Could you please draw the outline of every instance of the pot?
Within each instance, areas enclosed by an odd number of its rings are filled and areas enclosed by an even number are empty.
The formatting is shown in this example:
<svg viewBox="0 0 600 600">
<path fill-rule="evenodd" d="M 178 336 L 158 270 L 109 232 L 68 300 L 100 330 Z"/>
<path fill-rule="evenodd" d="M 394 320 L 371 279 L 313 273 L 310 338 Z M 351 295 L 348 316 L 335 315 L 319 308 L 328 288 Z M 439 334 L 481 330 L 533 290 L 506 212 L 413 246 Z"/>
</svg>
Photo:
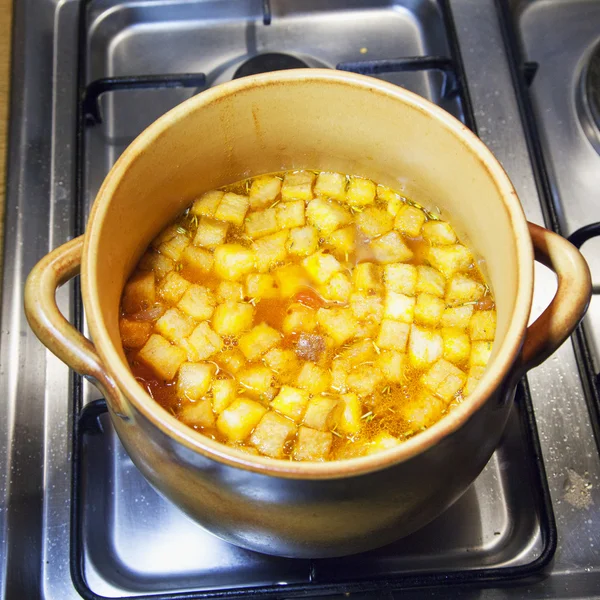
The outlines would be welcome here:
<svg viewBox="0 0 600 600">
<path fill-rule="evenodd" d="M 210 89 L 176 107 L 145 130 L 118 159 L 97 195 L 85 234 L 50 253 L 30 272 L 25 291 L 25 308 L 30 325 L 42 342 L 73 369 L 95 381 L 107 400 L 113 425 L 131 458 L 150 483 L 206 529 L 236 545 L 269 554 L 310 558 L 346 555 L 385 545 L 425 525 L 460 497 L 487 463 L 501 437 L 519 377 L 549 356 L 568 337 L 585 312 L 591 293 L 589 270 L 579 251 L 561 237 L 526 221 L 519 200 L 505 172 L 480 140 L 456 119 L 438 107 L 399 87 L 364 76 L 326 70 L 306 69 L 247 77 Z M 479 257 L 497 303 L 497 332 L 490 364 L 476 391 L 441 421 L 395 448 L 365 457 L 325 463 L 305 463 L 250 456 L 213 441 L 181 423 L 158 405 L 132 377 L 121 346 L 118 327 L 119 303 L 123 286 L 151 239 L 202 192 L 258 174 L 306 168 L 362 175 L 399 190 L 428 207 L 438 206 Z M 55 289 L 80 272 L 83 302 L 93 342 L 83 337 L 60 313 L 55 302 Z M 536 257 L 558 275 L 558 289 L 547 310 L 527 328 L 533 293 L 534 249 Z"/>
</svg>

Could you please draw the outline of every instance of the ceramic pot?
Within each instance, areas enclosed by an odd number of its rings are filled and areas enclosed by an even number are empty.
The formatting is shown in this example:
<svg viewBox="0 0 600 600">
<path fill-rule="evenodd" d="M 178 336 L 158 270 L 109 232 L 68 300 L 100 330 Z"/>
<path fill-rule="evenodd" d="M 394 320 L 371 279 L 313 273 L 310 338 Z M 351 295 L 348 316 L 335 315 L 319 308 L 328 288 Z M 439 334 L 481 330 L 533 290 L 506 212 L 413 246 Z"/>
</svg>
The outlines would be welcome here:
<svg viewBox="0 0 600 600">
<path fill-rule="evenodd" d="M 268 554 L 311 558 L 350 554 L 384 545 L 425 525 L 455 501 L 481 472 L 499 442 L 513 399 L 516 382 L 529 369 L 547 358 L 570 334 L 586 310 L 591 291 L 589 270 L 580 253 L 564 238 L 527 222 L 510 180 L 487 148 L 464 125 L 435 105 L 399 87 L 367 77 L 335 71 L 308 69 L 253 76 L 209 89 L 175 108 L 146 129 L 124 152 L 106 178 L 96 198 L 85 234 L 50 253 L 32 270 L 26 285 L 25 307 L 31 327 L 47 347 L 78 372 L 94 380 L 107 399 L 113 425 L 132 460 L 152 485 L 208 530 L 234 544 Z M 476 391 L 441 421 L 395 448 L 371 456 L 325 463 L 304 463 L 249 456 L 211 440 L 181 423 L 156 403 L 135 380 L 128 367 L 118 333 L 119 302 L 123 286 L 151 239 L 200 193 L 257 174 L 306 168 L 361 175 L 399 190 L 424 205 L 439 207 L 479 258 L 497 303 L 497 332 L 490 364 Z M 55 303 L 55 289 L 81 271 L 82 297 L 93 343 L 86 339 L 63 318 Z M 558 275 L 558 289 L 547 310 L 528 328 L 533 290 L 534 249 L 536 257 Z"/>
</svg>

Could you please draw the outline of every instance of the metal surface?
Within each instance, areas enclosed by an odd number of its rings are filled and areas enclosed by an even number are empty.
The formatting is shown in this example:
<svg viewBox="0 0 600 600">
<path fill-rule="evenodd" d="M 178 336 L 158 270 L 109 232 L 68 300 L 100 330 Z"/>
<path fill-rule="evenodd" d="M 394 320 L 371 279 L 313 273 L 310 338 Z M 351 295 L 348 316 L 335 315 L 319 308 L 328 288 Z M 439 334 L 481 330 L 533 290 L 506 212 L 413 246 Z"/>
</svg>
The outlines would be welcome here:
<svg viewBox="0 0 600 600">
<path fill-rule="evenodd" d="M 50 249 L 69 239 L 75 232 L 73 205 L 78 0 L 25 0 L 17 2 L 0 371 L 0 598 L 78 598 L 70 573 L 69 545 L 73 400 L 69 370 L 42 348 L 28 329 L 22 313 L 22 282 L 35 262 Z M 445 33 L 434 2 L 406 2 L 405 7 L 370 2 L 272 2 L 272 25 L 263 29 L 260 2 L 142 2 L 121 7 L 107 1 L 94 3 L 89 64 L 89 81 L 105 76 L 206 72 L 209 86 L 230 75 L 245 57 L 266 49 L 292 53 L 333 67 L 338 62 L 420 55 L 448 55 Z M 570 342 L 529 377 L 560 541 L 555 561 L 545 576 L 500 590 L 484 585 L 452 588 L 452 596 L 458 598 L 594 598 L 600 589 L 600 459 L 593 438 L 591 423 Z M 494 0 L 451 0 L 479 134 L 509 171 L 530 220 L 543 222 L 543 201 L 537 191 L 512 74 Z M 102 101 L 106 125 L 92 129 L 88 139 L 87 200 L 92 199 L 105 171 L 139 129 L 186 96 L 190 90 L 124 92 L 109 95 Z M 541 33 L 544 29 L 536 19 L 545 12 L 579 5 L 580 32 L 593 25 L 592 18 L 598 12 L 599 2 L 554 2 L 537 0 L 514 8 L 522 32 Z M 148 500 L 128 460 L 118 452 L 107 456 L 103 451 L 87 454 L 134 488 L 134 503 L 141 506 L 128 515 L 148 519 Z M 439 101 L 439 76 L 418 74 L 389 76 L 389 79 Z M 597 206 L 579 208 L 574 196 L 561 194 L 565 222 L 572 222 L 574 229 L 598 219 Z M 556 11 L 545 36 L 554 40 L 554 61 L 569 52 L 570 42 L 560 37 L 568 27 L 565 15 Z M 187 521 L 166 504 L 156 501 L 156 522 L 164 525 L 165 519 L 188 535 Z M 553 292 L 553 282 L 541 269 L 537 273 L 536 311 L 539 313 Z M 90 543 L 89 550 L 128 550 L 140 558 L 148 549 L 141 539 L 135 546 L 123 536 L 118 547 Z M 572 146 L 567 153 L 561 143 L 558 152 L 558 165 L 572 171 L 582 157 L 582 164 L 591 164 Z M 456 532 L 435 528 L 421 552 L 426 556 L 438 543 L 456 541 Z M 571 89 L 563 82 L 542 103 L 543 95 L 538 100 L 544 115 Z M 497 484 L 498 474 L 505 466 L 497 457 L 486 470 L 497 483 L 481 486 L 483 498 Z M 411 592 L 411 597 L 449 597 L 446 586 Z M 92 583 L 106 591 L 125 582 L 109 580 L 100 569 Z M 106 536 L 107 524 L 101 515 L 92 516 L 90 534 Z M 104 507 L 112 507 L 114 516 L 126 491 L 115 486 L 113 498 Z M 66 313 L 72 315 L 69 290 L 61 290 L 60 301 Z M 511 484 L 521 498 L 529 480 L 517 477 Z M 573 185 L 580 187 L 595 176 L 592 168 Z M 481 520 L 486 527 L 499 517 L 495 513 Z M 535 86 L 545 64 L 528 52 L 527 59 L 541 62 Z M 132 102 L 145 108 L 131 115 Z M 162 32 L 161 43 L 153 42 L 153 33 Z M 248 557 L 237 554 L 240 565 L 247 565 Z M 88 494 L 87 515 L 95 506 Z M 111 436 L 92 437 L 91 445 Z M 168 28 L 161 24 L 161 15 L 168 17 Z M 490 502 L 476 497 L 480 508 Z M 87 391 L 86 402 L 98 393 Z M 356 593 L 352 597 L 382 597 Z M 99 485 L 96 477 L 85 485 Z"/>
</svg>

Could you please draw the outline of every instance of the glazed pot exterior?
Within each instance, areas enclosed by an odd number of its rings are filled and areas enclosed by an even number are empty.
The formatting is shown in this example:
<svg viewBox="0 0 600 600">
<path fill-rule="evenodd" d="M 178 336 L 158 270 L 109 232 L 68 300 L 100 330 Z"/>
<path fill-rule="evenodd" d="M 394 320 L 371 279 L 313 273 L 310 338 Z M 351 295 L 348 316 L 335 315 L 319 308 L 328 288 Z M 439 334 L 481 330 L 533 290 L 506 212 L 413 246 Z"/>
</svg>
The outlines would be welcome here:
<svg viewBox="0 0 600 600">
<path fill-rule="evenodd" d="M 26 311 L 32 327 L 47 346 L 78 371 L 95 379 L 107 398 L 112 420 L 124 447 L 142 473 L 162 493 L 208 530 L 234 544 L 269 554 L 309 558 L 346 555 L 381 546 L 424 526 L 460 497 L 484 467 L 500 440 L 518 381 L 526 369 L 542 361 L 561 344 L 584 314 L 590 294 L 589 270 L 577 250 L 560 237 L 526 222 L 513 188 L 499 164 L 475 136 L 451 116 L 425 100 L 391 84 L 348 73 L 307 69 L 244 78 L 203 92 L 165 115 L 138 137 L 115 164 L 97 196 L 85 235 L 48 255 L 33 271 L 26 288 Z M 153 237 L 201 193 L 251 176 L 291 169 L 311 169 L 360 175 L 389 186 L 429 208 L 438 208 L 473 250 L 495 296 L 498 322 L 492 357 L 477 391 L 435 425 L 395 448 L 367 457 L 327 463 L 301 463 L 250 456 L 212 441 L 179 422 L 148 395 L 131 374 L 119 339 L 119 301 L 124 284 Z M 81 262 L 82 296 L 93 344 L 71 329 L 52 303 L 54 289 L 76 273 Z M 533 287 L 533 239 L 537 256 L 559 274 L 559 289 L 548 310 L 527 330 Z"/>
</svg>

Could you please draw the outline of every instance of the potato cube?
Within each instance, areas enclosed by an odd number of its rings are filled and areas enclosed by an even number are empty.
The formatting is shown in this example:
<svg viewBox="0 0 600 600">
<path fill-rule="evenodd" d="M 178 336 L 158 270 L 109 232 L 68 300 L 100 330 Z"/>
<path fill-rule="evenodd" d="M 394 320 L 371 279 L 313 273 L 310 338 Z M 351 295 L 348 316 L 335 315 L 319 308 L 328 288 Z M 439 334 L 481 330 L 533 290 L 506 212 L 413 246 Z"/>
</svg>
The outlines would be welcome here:
<svg viewBox="0 0 600 600">
<path fill-rule="evenodd" d="M 296 383 L 297 387 L 307 390 L 310 394 L 318 394 L 326 390 L 329 386 L 331 382 L 331 376 L 328 371 L 311 362 L 305 362 L 302 367 L 297 377 Z"/>
<path fill-rule="evenodd" d="M 401 207 L 405 205 L 405 202 L 402 196 L 390 188 L 382 185 L 377 185 L 377 198 L 386 204 L 388 213 L 394 217 L 397 215 Z"/>
<path fill-rule="evenodd" d="M 367 454 L 371 455 L 382 451 L 390 449 L 397 446 L 401 443 L 399 439 L 385 431 L 378 434 L 368 443 L 367 450 Z"/>
<path fill-rule="evenodd" d="M 346 202 L 353 206 L 359 207 L 366 206 L 374 202 L 376 193 L 376 184 L 368 179 L 357 177 L 351 177 L 348 186 L 346 194 Z"/>
<path fill-rule="evenodd" d="M 217 306 L 213 314 L 212 321 L 212 325 L 214 329 L 219 335 L 228 336 L 237 336 L 248 330 L 252 325 L 254 314 L 254 308 L 251 304 L 238 302 L 227 301 Z"/>
<path fill-rule="evenodd" d="M 352 221 L 352 216 L 349 211 L 333 201 L 318 198 L 311 201 L 306 208 L 306 217 L 310 224 L 314 226 L 323 236 L 328 236 L 338 229 L 347 225 Z"/>
<path fill-rule="evenodd" d="M 233 301 L 236 302 L 242 301 L 244 297 L 244 287 L 241 283 L 232 281 L 221 281 L 218 285 L 216 291 L 216 295 L 219 302 Z"/>
<path fill-rule="evenodd" d="M 274 347 L 279 344 L 282 336 L 277 330 L 269 326 L 265 323 L 261 323 L 253 328 L 247 333 L 241 336 L 239 340 L 238 346 L 248 360 L 252 361 L 256 360 L 261 356 Z"/>
<path fill-rule="evenodd" d="M 326 285 L 320 288 L 321 293 L 323 297 L 330 301 L 346 303 L 349 299 L 352 289 L 352 285 L 347 274 L 339 272 L 334 274 Z"/>
<path fill-rule="evenodd" d="M 372 319 L 375 321 L 379 321 L 383 315 L 383 302 L 380 296 L 376 295 L 370 295 L 363 292 L 351 294 L 350 299 L 350 307 L 353 314 L 357 319 Z"/>
<path fill-rule="evenodd" d="M 223 243 L 226 238 L 229 226 L 227 223 L 220 222 L 208 217 L 201 217 L 193 242 L 194 245 L 209 248 L 214 248 Z"/>
<path fill-rule="evenodd" d="M 333 172 L 322 172 L 318 174 L 314 190 L 316 195 L 325 197 L 340 201 L 345 199 L 347 179 L 345 175 Z"/>
<path fill-rule="evenodd" d="M 422 226 L 421 235 L 426 240 L 432 245 L 446 245 L 455 244 L 457 240 L 456 234 L 448 222 L 432 220 L 427 222 Z"/>
<path fill-rule="evenodd" d="M 424 293 L 417 295 L 417 300 L 414 311 L 414 316 L 415 322 L 424 325 L 434 327 L 438 325 L 445 309 L 445 302 L 440 298 L 431 294 Z"/>
<path fill-rule="evenodd" d="M 212 395 L 212 408 L 215 413 L 218 414 L 222 413 L 233 401 L 236 397 L 237 387 L 237 382 L 233 379 L 218 379 L 213 381 L 211 389 Z"/>
<path fill-rule="evenodd" d="M 384 317 L 410 324 L 413 322 L 415 307 L 415 299 L 416 298 L 399 293 L 388 291 L 385 296 Z"/>
<path fill-rule="evenodd" d="M 464 385 L 466 380 L 466 375 L 458 368 L 450 362 L 440 358 L 421 378 L 421 383 L 437 396 L 446 402 L 450 401 Z"/>
<path fill-rule="evenodd" d="M 471 339 L 476 341 L 483 340 L 493 340 L 495 335 L 496 325 L 496 310 L 488 310 L 486 311 L 476 311 L 472 316 L 469 323 L 469 334 Z"/>
<path fill-rule="evenodd" d="M 236 398 L 219 416 L 216 424 L 219 431 L 232 442 L 240 442 L 244 440 L 248 437 L 267 411 L 265 407 L 259 403 L 246 398 Z"/>
<path fill-rule="evenodd" d="M 269 274 L 257 273 L 251 273 L 246 276 L 246 295 L 251 298 L 260 299 L 270 299 L 279 297 L 279 288 L 274 276 Z"/>
<path fill-rule="evenodd" d="M 394 228 L 409 237 L 415 238 L 419 236 L 421 232 L 421 229 L 427 218 L 424 212 L 420 209 L 416 207 L 408 205 L 403 205 L 397 212 L 394 223 Z"/>
<path fill-rule="evenodd" d="M 247 394 L 252 395 L 265 403 L 273 399 L 277 393 L 275 385 L 275 378 L 273 372 L 267 367 L 263 365 L 255 365 L 241 369 L 236 375 L 239 384 L 246 389 Z"/>
<path fill-rule="evenodd" d="M 193 215 L 202 216 L 213 217 L 217 208 L 221 201 L 224 195 L 224 192 L 219 190 L 213 190 L 205 193 L 199 198 L 195 200 L 190 210 Z"/>
<path fill-rule="evenodd" d="M 337 419 L 337 430 L 344 434 L 351 435 L 358 433 L 361 427 L 362 405 L 357 395 L 353 393 L 349 393 L 341 396 L 341 405 Z"/>
<path fill-rule="evenodd" d="M 465 305 L 445 309 L 441 319 L 441 323 L 442 327 L 455 327 L 463 329 L 467 328 L 474 310 L 472 305 Z"/>
<path fill-rule="evenodd" d="M 419 368 L 425 368 L 439 359 L 443 353 L 443 339 L 439 332 L 423 328 L 413 324 L 411 328 L 408 354 L 412 366 Z"/>
<path fill-rule="evenodd" d="M 161 280 L 166 274 L 175 268 L 175 264 L 171 259 L 164 255 L 149 251 L 144 254 L 140 260 L 139 268 L 144 271 L 153 271 L 157 280 Z"/>
<path fill-rule="evenodd" d="M 211 363 L 198 363 L 184 362 L 179 369 L 177 383 L 177 393 L 180 398 L 196 401 L 206 394 L 210 388 L 216 369 L 215 365 Z"/>
<path fill-rule="evenodd" d="M 223 342 L 219 335 L 212 330 L 207 322 L 202 322 L 197 326 L 186 340 L 180 341 L 180 346 L 185 349 L 189 361 L 194 361 L 205 360 L 217 353 L 220 352 L 223 346 Z"/>
<path fill-rule="evenodd" d="M 183 406 L 178 414 L 178 418 L 187 424 L 193 427 L 201 427 L 205 428 L 214 427 L 215 421 L 215 417 L 209 400 L 202 400 L 197 402 L 188 403 Z"/>
<path fill-rule="evenodd" d="M 361 396 L 371 395 L 383 381 L 384 377 L 382 372 L 378 368 L 371 364 L 366 364 L 355 367 L 347 376 L 346 383 L 349 388 Z"/>
<path fill-rule="evenodd" d="M 282 329 L 285 334 L 298 333 L 304 332 L 311 333 L 316 328 L 317 322 L 317 316 L 314 310 L 300 303 L 295 303 L 290 305 L 283 320 Z"/>
<path fill-rule="evenodd" d="M 417 272 L 417 276 L 416 293 L 428 293 L 442 298 L 444 295 L 446 284 L 446 278 L 438 271 L 431 267 L 423 265 L 416 266 Z"/>
<path fill-rule="evenodd" d="M 476 302 L 482 298 L 485 292 L 485 286 L 482 284 L 462 274 L 455 274 L 448 283 L 445 299 L 448 306 L 456 306 L 467 303 Z"/>
<path fill-rule="evenodd" d="M 274 458 L 283 458 L 285 445 L 289 440 L 293 438 L 296 432 L 296 426 L 294 422 L 274 412 L 270 411 L 265 414 L 252 433 L 250 437 L 250 443 L 259 450 L 261 454 Z"/>
<path fill-rule="evenodd" d="M 326 254 L 320 251 L 306 258 L 302 262 L 302 264 L 313 281 L 319 284 L 325 284 L 330 280 L 333 274 L 342 270 L 342 266 L 334 256 L 330 254 Z"/>
<path fill-rule="evenodd" d="M 263 359 L 265 363 L 276 375 L 278 380 L 284 383 L 290 383 L 295 376 L 300 366 L 300 362 L 294 351 L 289 349 L 274 348 L 265 354 Z"/>
<path fill-rule="evenodd" d="M 389 319 L 384 319 L 381 323 L 380 331 L 376 341 L 379 348 L 384 349 L 395 350 L 399 352 L 405 352 L 410 330 L 410 325 Z"/>
<path fill-rule="evenodd" d="M 408 261 L 413 257 L 413 253 L 395 230 L 376 239 L 371 242 L 371 247 L 374 257 L 377 262 L 385 264 L 399 262 Z"/>
<path fill-rule="evenodd" d="M 190 286 L 190 282 L 185 279 L 176 272 L 172 271 L 165 276 L 158 287 L 158 291 L 161 298 L 171 303 L 177 303 L 181 298 L 185 292 Z"/>
<path fill-rule="evenodd" d="M 348 255 L 354 251 L 356 242 L 356 228 L 352 225 L 337 230 L 330 234 L 325 241 L 325 246 L 333 252 L 339 257 L 347 260 Z"/>
<path fill-rule="evenodd" d="M 281 189 L 281 178 L 266 175 L 253 179 L 249 194 L 250 207 L 254 209 L 266 207 L 272 205 L 279 194 Z"/>
<path fill-rule="evenodd" d="M 323 432 L 305 426 L 301 426 L 298 431 L 297 439 L 293 452 L 293 458 L 297 460 L 321 461 L 326 460 L 330 452 L 333 439 L 333 435 L 329 432 Z"/>
<path fill-rule="evenodd" d="M 213 314 L 216 303 L 216 299 L 210 290 L 202 285 L 192 284 L 183 295 L 177 306 L 181 310 L 191 317 L 199 321 L 203 321 L 209 319 Z"/>
<path fill-rule="evenodd" d="M 328 431 L 336 428 L 340 411 L 342 406 L 338 398 L 332 396 L 318 395 L 309 401 L 303 421 L 303 425 L 322 431 Z"/>
<path fill-rule="evenodd" d="M 270 208 L 249 213 L 245 220 L 245 230 L 249 237 L 256 239 L 277 232 L 279 228 L 277 220 L 277 214 L 275 208 Z"/>
<path fill-rule="evenodd" d="M 486 366 L 488 363 L 491 355 L 493 343 L 490 341 L 473 341 L 471 349 L 470 362 L 471 366 Z"/>
<path fill-rule="evenodd" d="M 235 281 L 239 279 L 254 269 L 256 257 L 253 251 L 239 244 L 232 243 L 220 245 L 216 248 L 214 254 L 214 268 L 216 275 L 224 279 Z"/>
<path fill-rule="evenodd" d="M 358 339 L 362 339 L 367 338 L 373 340 L 378 336 L 379 330 L 379 322 L 373 319 L 369 319 L 365 321 L 360 321 L 358 324 L 357 332 L 355 336 Z"/>
<path fill-rule="evenodd" d="M 406 422 L 413 432 L 423 429 L 432 425 L 442 417 L 446 408 L 445 403 L 434 395 L 423 389 L 416 397 L 408 402 L 401 405 L 398 413 Z"/>
<path fill-rule="evenodd" d="M 299 256 L 307 256 L 317 251 L 319 238 L 317 230 L 311 226 L 292 228 L 289 233 L 289 237 L 287 243 L 287 249 L 289 253 Z"/>
<path fill-rule="evenodd" d="M 150 367 L 155 373 L 159 377 L 163 380 L 168 381 L 172 380 L 175 376 L 180 366 L 186 359 L 186 354 L 181 348 L 171 345 L 162 335 L 152 334 L 146 343 L 138 353 L 138 358 Z"/>
<path fill-rule="evenodd" d="M 309 393 L 308 391 L 284 385 L 281 388 L 278 394 L 270 404 L 271 408 L 299 423 L 302 419 L 309 399 Z"/>
<path fill-rule="evenodd" d="M 356 223 L 359 229 L 364 233 L 367 238 L 374 238 L 389 232 L 392 230 L 394 220 L 392 216 L 384 210 L 374 207 L 367 207 L 366 209 L 356 215 Z"/>
<path fill-rule="evenodd" d="M 182 233 L 177 235 L 169 240 L 164 242 L 158 247 L 158 251 L 172 260 L 176 262 L 180 259 L 184 251 L 190 245 L 190 238 L 185 234 Z"/>
<path fill-rule="evenodd" d="M 438 269 L 444 276 L 448 278 L 458 271 L 463 271 L 468 269 L 473 265 L 474 261 L 473 257 L 469 249 L 460 244 L 446 246 L 432 247 L 429 250 L 428 257 L 429 261 L 433 267 Z"/>
<path fill-rule="evenodd" d="M 347 386 L 346 382 L 347 376 L 351 368 L 349 361 L 339 358 L 335 358 L 331 364 L 331 373 L 332 379 L 330 387 L 334 390 L 341 392 L 347 391 Z"/>
<path fill-rule="evenodd" d="M 390 291 L 404 294 L 410 296 L 415 296 L 417 280 L 417 269 L 414 265 L 399 263 L 397 264 L 388 264 L 383 267 L 384 273 L 383 277 L 385 287 Z"/>
<path fill-rule="evenodd" d="M 129 348 L 139 348 L 143 346 L 151 335 L 153 324 L 147 321 L 137 321 L 124 318 L 119 318 L 119 324 L 120 336 L 124 347 Z"/>
<path fill-rule="evenodd" d="M 125 313 L 133 314 L 152 306 L 156 301 L 155 277 L 153 272 L 146 272 L 144 273 L 136 274 L 125 286 L 122 299 L 122 306 Z"/>
<path fill-rule="evenodd" d="M 317 313 L 317 322 L 324 332 L 332 338 L 336 345 L 340 345 L 353 337 L 356 333 L 357 327 L 357 323 L 350 309 L 346 308 L 330 308 L 332 309 L 320 308 Z"/>
<path fill-rule="evenodd" d="M 246 213 L 249 207 L 249 197 L 229 192 L 225 193 L 214 214 L 215 219 L 223 221 L 229 222 L 239 227 L 243 224 Z"/>
<path fill-rule="evenodd" d="M 305 205 L 303 200 L 294 200 L 296 201 L 282 202 L 275 207 L 278 227 L 282 229 L 300 227 L 305 224 Z"/>
<path fill-rule="evenodd" d="M 166 311 L 156 322 L 156 331 L 172 342 L 176 342 L 190 335 L 194 327 L 194 322 L 183 313 L 176 308 L 173 308 Z"/>
<path fill-rule="evenodd" d="M 308 171 L 296 171 L 294 172 L 286 172 L 281 190 L 281 196 L 284 201 L 295 200 L 302 200 L 306 201 L 311 200 L 313 196 L 312 189 L 312 185 L 315 178 L 315 174 Z"/>
<path fill-rule="evenodd" d="M 245 366 L 247 361 L 241 351 L 235 347 L 227 345 L 217 357 L 215 357 L 222 369 L 232 374 L 236 374 L 239 370 Z"/>
<path fill-rule="evenodd" d="M 349 366 L 355 366 L 367 362 L 373 362 L 377 355 L 372 340 L 361 340 L 354 343 L 339 353 L 339 358 L 347 362 Z"/>
<path fill-rule="evenodd" d="M 382 351 L 377 360 L 377 366 L 381 371 L 386 380 L 393 383 L 401 383 L 404 381 L 405 355 L 406 354 L 395 351 Z"/>
<path fill-rule="evenodd" d="M 356 265 L 353 271 L 353 285 L 356 290 L 369 292 L 374 291 L 382 290 L 381 268 L 379 265 L 369 262 L 364 262 Z"/>
<path fill-rule="evenodd" d="M 468 375 L 467 381 L 465 386 L 463 390 L 463 396 L 465 397 L 471 395 L 477 386 L 485 371 L 485 366 L 471 366 Z"/>
<path fill-rule="evenodd" d="M 284 298 L 290 298 L 294 296 L 300 291 L 308 286 L 310 282 L 310 280 L 304 268 L 299 265 L 294 264 L 290 264 L 276 269 L 273 273 L 278 285 L 281 297 Z"/>
<path fill-rule="evenodd" d="M 284 230 L 274 234 L 266 236 L 254 242 L 252 246 L 256 259 L 256 269 L 263 274 L 267 272 L 278 263 L 283 262 L 287 256 L 287 249 L 288 231 Z"/>
<path fill-rule="evenodd" d="M 211 271 L 213 264 L 213 254 L 202 248 L 196 246 L 190 245 L 184 251 L 181 257 L 181 263 L 186 269 L 190 269 L 194 276 L 199 277 Z"/>
<path fill-rule="evenodd" d="M 469 359 L 471 350 L 471 342 L 468 335 L 463 329 L 456 327 L 442 327 L 441 332 L 444 346 L 443 355 L 446 360 L 455 363 L 461 363 L 465 362 Z"/>
</svg>

